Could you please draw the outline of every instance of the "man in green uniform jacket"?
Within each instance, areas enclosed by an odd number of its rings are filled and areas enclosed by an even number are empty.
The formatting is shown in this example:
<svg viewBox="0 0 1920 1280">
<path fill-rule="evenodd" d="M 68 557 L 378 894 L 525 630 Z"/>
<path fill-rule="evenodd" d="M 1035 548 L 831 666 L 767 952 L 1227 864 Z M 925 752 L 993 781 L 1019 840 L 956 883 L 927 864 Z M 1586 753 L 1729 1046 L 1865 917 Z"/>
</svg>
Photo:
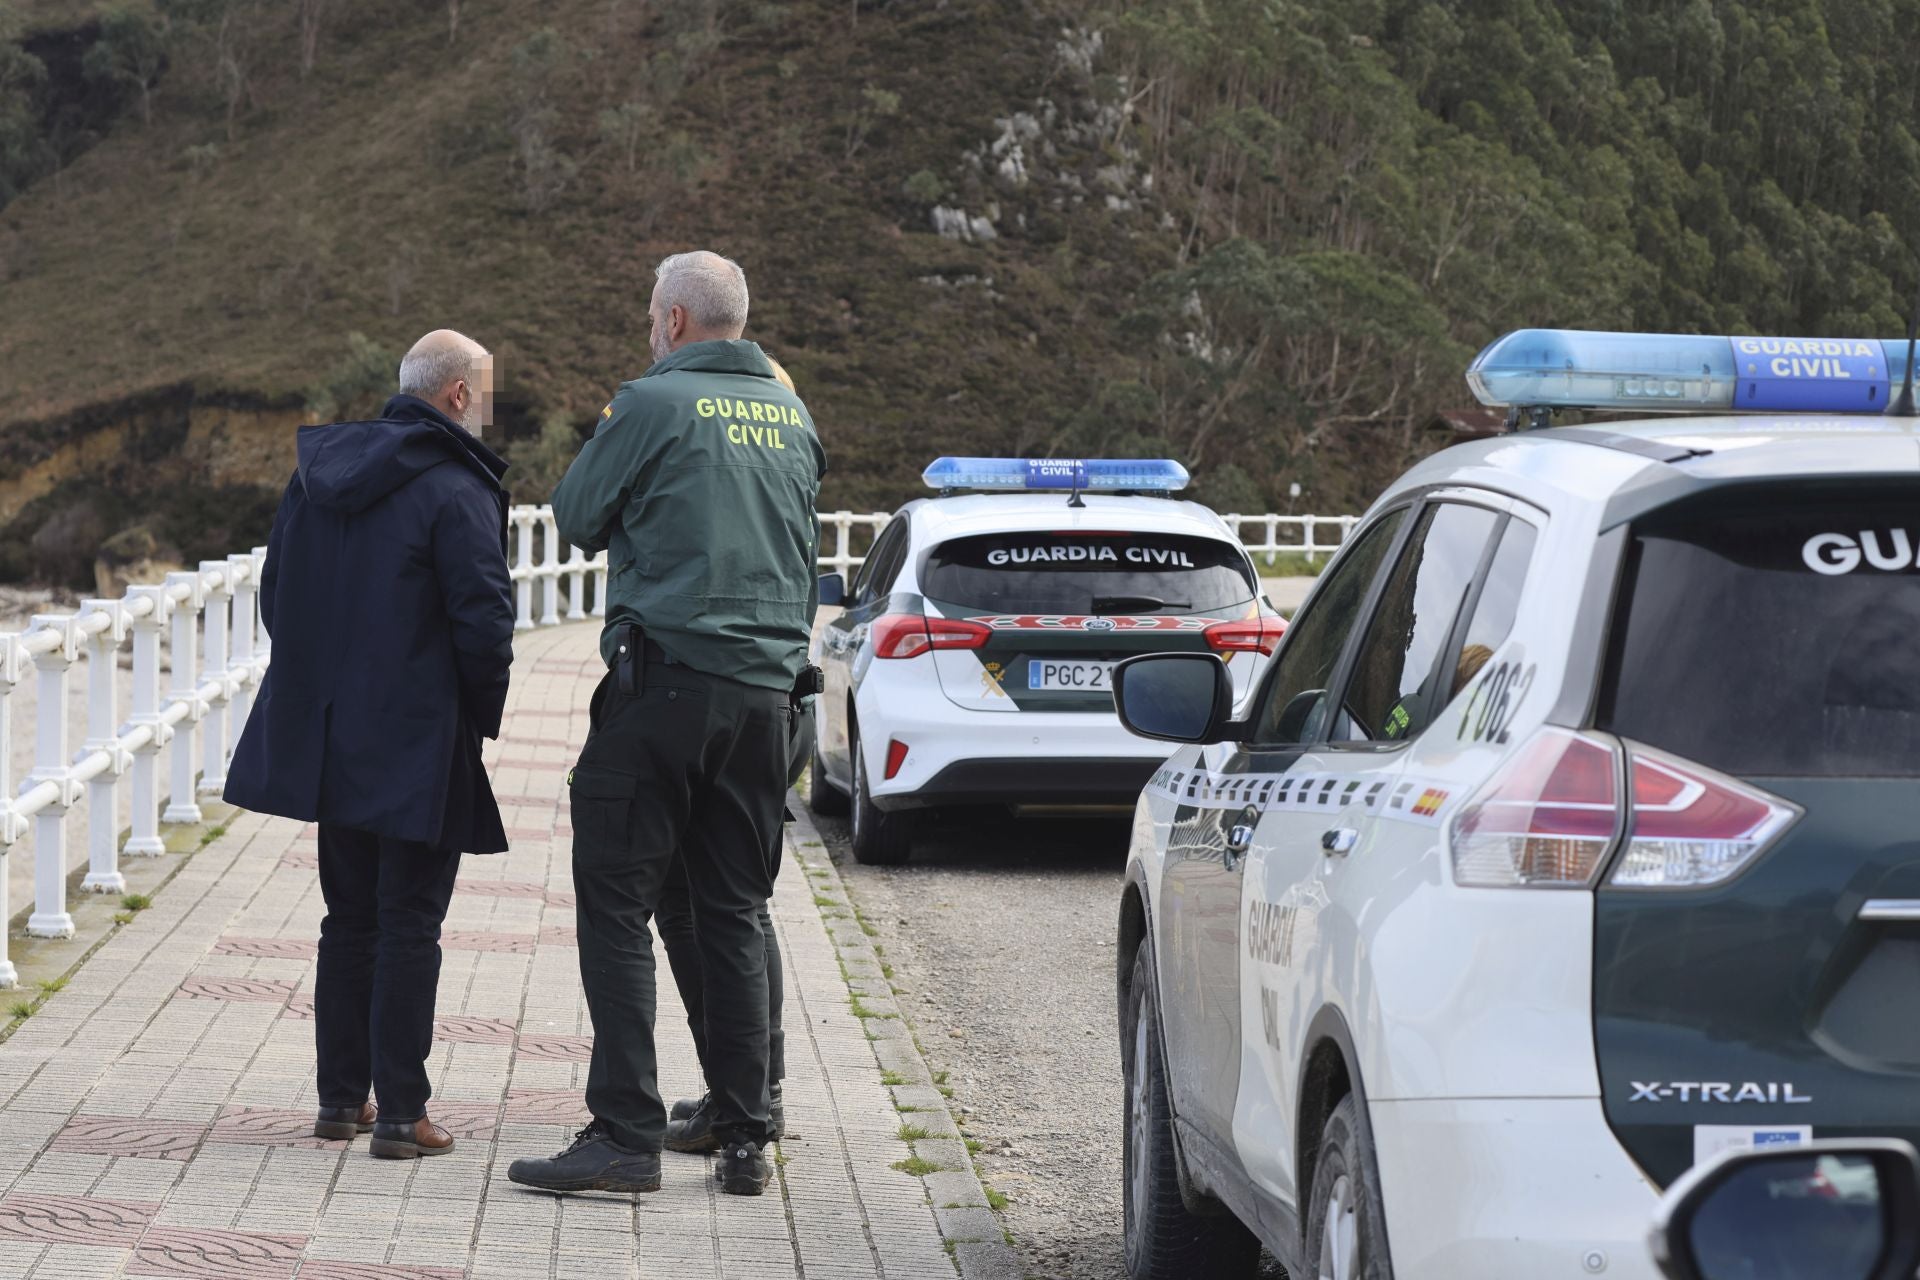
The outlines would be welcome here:
<svg viewBox="0 0 1920 1280">
<path fill-rule="evenodd" d="M 551 1190 L 657 1190 L 667 1116 L 656 1080 L 654 963 L 648 926 L 676 848 L 685 858 L 704 978 L 713 1129 L 724 1141 L 717 1175 L 726 1191 L 758 1195 L 769 1178 L 767 955 L 759 919 L 777 871 L 795 683 L 805 663 L 817 588 L 817 495 L 826 460 L 803 403 L 780 383 L 758 345 L 741 340 L 747 313 L 747 285 L 738 265 L 709 252 L 670 256 L 659 265 L 650 312 L 654 365 L 619 390 L 551 500 L 561 534 L 587 551 L 609 550 L 610 572 L 602 653 L 611 668 L 593 697 L 590 732 L 570 779 L 581 975 L 596 1034 L 585 1099 L 594 1119 L 565 1151 L 550 1159 L 514 1161 L 510 1179 Z"/>
</svg>

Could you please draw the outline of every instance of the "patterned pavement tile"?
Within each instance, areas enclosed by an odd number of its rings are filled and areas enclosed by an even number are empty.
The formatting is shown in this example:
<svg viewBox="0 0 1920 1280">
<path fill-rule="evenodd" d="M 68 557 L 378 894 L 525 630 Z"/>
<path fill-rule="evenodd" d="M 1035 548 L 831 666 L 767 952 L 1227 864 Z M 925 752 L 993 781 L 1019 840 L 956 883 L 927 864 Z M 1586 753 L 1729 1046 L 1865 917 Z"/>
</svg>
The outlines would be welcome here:
<svg viewBox="0 0 1920 1280">
<path fill-rule="evenodd" d="M 543 945 L 575 947 L 579 946 L 577 929 L 571 926 L 543 925 L 539 935 L 539 943 Z"/>
<path fill-rule="evenodd" d="M 583 1093 L 577 1090 L 546 1090 L 517 1089 L 509 1091 L 506 1100 L 506 1115 L 508 1120 L 519 1123 L 533 1124 L 584 1125 L 591 1117 L 585 1103 Z"/>
<path fill-rule="evenodd" d="M 289 1000 L 286 1010 L 282 1013 L 283 1018 L 302 1020 L 312 1020 L 314 1016 L 314 1007 L 312 997 L 304 995 L 296 995 Z"/>
<path fill-rule="evenodd" d="M 483 931 L 443 931 L 441 941 L 442 947 L 453 950 L 504 952 L 518 954 L 532 954 L 537 938 L 533 935 L 489 932 Z"/>
<path fill-rule="evenodd" d="M 210 977 L 190 977 L 180 984 L 179 992 L 184 996 L 233 1002 L 283 1003 L 294 993 L 295 984 L 283 981 Z"/>
<path fill-rule="evenodd" d="M 487 1044 L 513 1044 L 515 1032 L 514 1024 L 505 1020 L 449 1016 L 437 1018 L 435 1022 L 434 1039 L 442 1041 Z"/>
<path fill-rule="evenodd" d="M 430 1102 L 428 1108 L 431 1119 L 457 1138 L 473 1140 L 490 1140 L 498 1128 L 501 1106 L 499 1102 L 457 1102 Z"/>
<path fill-rule="evenodd" d="M 537 882 L 513 880 L 457 880 L 455 887 L 455 892 L 476 895 L 516 898 L 543 898 L 548 896 L 544 886 Z"/>
<path fill-rule="evenodd" d="M 257 938 L 228 936 L 220 939 L 213 947 L 213 953 L 264 958 L 311 959 L 317 956 L 318 946 L 316 941 L 285 938 Z"/>
<path fill-rule="evenodd" d="M 269 1235 L 184 1227 L 156 1227 L 141 1239 L 134 1259 L 126 1268 L 127 1275 L 200 1277 L 206 1280 L 292 1280 L 308 1238 L 302 1235 Z"/>
<path fill-rule="evenodd" d="M 50 1149 L 68 1153 L 187 1160 L 204 1135 L 206 1126 L 191 1122 L 150 1118 L 83 1115 L 74 1116 L 53 1139 Z"/>
<path fill-rule="evenodd" d="M 0 1239 L 53 1243 L 90 1244 L 134 1248 L 160 1205 L 154 1203 L 115 1201 L 74 1196 L 14 1192 L 0 1198 Z"/>
<path fill-rule="evenodd" d="M 541 1059 L 585 1062 L 591 1059 L 592 1037 L 552 1035 L 521 1036 L 515 1050 L 516 1056 Z"/>
<path fill-rule="evenodd" d="M 314 1109 L 293 1109 L 229 1107 L 215 1121 L 208 1135 L 208 1141 L 246 1145 L 327 1149 L 339 1145 L 337 1141 L 315 1137 L 312 1131 L 316 1117 Z"/>
<path fill-rule="evenodd" d="M 301 1265 L 298 1280 L 465 1280 L 466 1272 L 460 1269 L 313 1259 Z"/>
<path fill-rule="evenodd" d="M 311 848 L 293 848 L 283 854 L 279 864 L 282 868 L 295 869 L 318 869 L 318 850 Z"/>
<path fill-rule="evenodd" d="M 576 895 L 570 891 L 556 890 L 545 893 L 547 904 L 558 907 L 573 907 L 577 905 Z"/>
</svg>

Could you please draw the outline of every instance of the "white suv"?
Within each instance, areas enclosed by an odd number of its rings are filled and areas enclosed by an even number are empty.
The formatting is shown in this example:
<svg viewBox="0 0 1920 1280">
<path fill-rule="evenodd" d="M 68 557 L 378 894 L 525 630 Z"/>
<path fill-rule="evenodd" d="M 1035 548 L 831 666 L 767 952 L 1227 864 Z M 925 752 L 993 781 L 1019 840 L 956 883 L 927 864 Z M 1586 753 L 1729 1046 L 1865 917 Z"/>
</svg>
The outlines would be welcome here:
<svg viewBox="0 0 1920 1280">
<path fill-rule="evenodd" d="M 1243 715 L 1217 662 L 1202 653 L 1142 656 L 1116 668 L 1115 696 L 1129 729 L 1183 745 L 1152 778 L 1139 802 L 1120 917 L 1118 979 L 1127 1084 L 1126 1256 L 1134 1280 L 1247 1276 L 1262 1242 L 1294 1276 L 1498 1280 L 1656 1276 L 1644 1240 L 1660 1190 L 1718 1151 L 1855 1135 L 1920 1136 L 1920 1023 L 1912 1009 L 1920 958 L 1920 546 L 1920 421 L 1883 415 L 1891 386 L 1880 342 L 1773 366 L 1779 386 L 1755 385 L 1741 341 L 1527 332 L 1483 352 L 1475 388 L 1525 406 L 1644 404 L 1859 403 L 1870 415 L 1706 416 L 1521 432 L 1439 453 L 1390 486 L 1305 602 Z M 1718 343 L 1726 374 L 1672 345 Z"/>
</svg>

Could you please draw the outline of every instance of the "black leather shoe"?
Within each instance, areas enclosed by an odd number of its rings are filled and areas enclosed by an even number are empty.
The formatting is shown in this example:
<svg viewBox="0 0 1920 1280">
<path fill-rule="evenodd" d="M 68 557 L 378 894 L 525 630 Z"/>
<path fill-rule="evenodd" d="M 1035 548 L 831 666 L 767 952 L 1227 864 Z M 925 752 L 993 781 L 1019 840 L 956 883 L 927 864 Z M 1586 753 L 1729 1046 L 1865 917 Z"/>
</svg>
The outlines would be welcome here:
<svg viewBox="0 0 1920 1280">
<path fill-rule="evenodd" d="M 675 1101 L 669 1112 L 669 1120 L 685 1120 L 690 1118 L 697 1112 L 706 1107 L 710 1095 L 705 1094 L 694 1098 L 683 1098 Z"/>
<path fill-rule="evenodd" d="M 352 1140 L 357 1134 L 368 1133 L 373 1129 L 377 1116 L 375 1104 L 370 1101 L 357 1106 L 337 1108 L 319 1107 L 313 1131 L 315 1137 L 337 1140 Z"/>
<path fill-rule="evenodd" d="M 661 1184 L 661 1165 L 659 1153 L 630 1150 L 615 1143 L 603 1123 L 596 1120 L 578 1132 L 570 1145 L 552 1158 L 524 1158 L 513 1161 L 508 1170 L 509 1181 L 554 1192 L 601 1191 L 636 1193 L 659 1191 Z"/>
<path fill-rule="evenodd" d="M 727 1145 L 721 1151 L 715 1175 L 724 1192 L 732 1195 L 755 1196 L 762 1195 L 773 1173 L 770 1163 L 759 1147 L 751 1142 L 739 1141 Z"/>
<path fill-rule="evenodd" d="M 684 1153 L 703 1154 L 718 1151 L 722 1145 L 719 1135 L 712 1128 L 711 1109 L 703 1098 L 692 1114 L 682 1119 L 669 1119 L 666 1129 L 664 1144 L 667 1150 Z"/>
</svg>

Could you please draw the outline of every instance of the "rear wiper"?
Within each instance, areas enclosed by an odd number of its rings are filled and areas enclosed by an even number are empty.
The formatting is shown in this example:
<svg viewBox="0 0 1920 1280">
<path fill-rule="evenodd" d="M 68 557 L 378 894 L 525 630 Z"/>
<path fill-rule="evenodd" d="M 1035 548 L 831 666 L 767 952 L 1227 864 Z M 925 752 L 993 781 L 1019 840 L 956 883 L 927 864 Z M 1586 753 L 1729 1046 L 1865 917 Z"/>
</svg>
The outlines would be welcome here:
<svg viewBox="0 0 1920 1280">
<path fill-rule="evenodd" d="M 1129 612 L 1140 609 L 1157 610 L 1170 608 L 1181 609 L 1192 607 L 1186 602 L 1171 602 L 1149 595 L 1110 595 L 1092 597 L 1091 612 L 1096 615 L 1118 612 Z"/>
</svg>

